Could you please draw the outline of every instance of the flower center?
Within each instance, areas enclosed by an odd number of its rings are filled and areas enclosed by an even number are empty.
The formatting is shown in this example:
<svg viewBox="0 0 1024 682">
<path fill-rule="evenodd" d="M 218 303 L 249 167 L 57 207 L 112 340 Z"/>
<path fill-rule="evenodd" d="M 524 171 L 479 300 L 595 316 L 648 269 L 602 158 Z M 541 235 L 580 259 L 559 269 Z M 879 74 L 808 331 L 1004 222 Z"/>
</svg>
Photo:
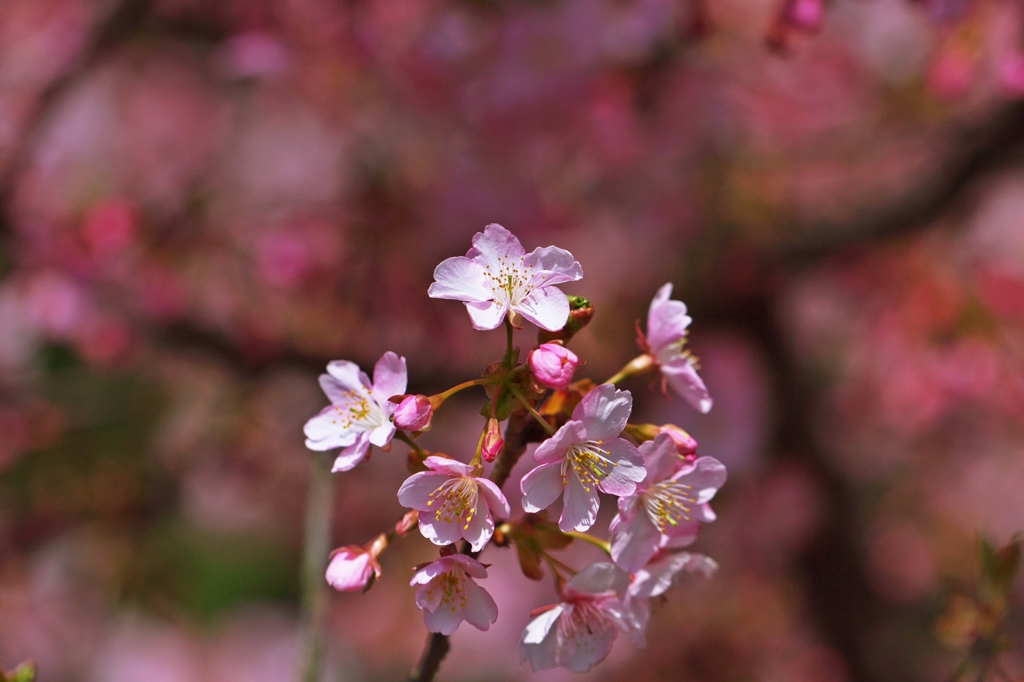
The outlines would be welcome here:
<svg viewBox="0 0 1024 682">
<path fill-rule="evenodd" d="M 691 520 L 690 513 L 696 501 L 691 495 L 692 486 L 669 480 L 654 485 L 641 495 L 646 510 L 651 520 L 661 533 L 665 533 L 669 527 L 676 527 L 682 522 Z"/>
<path fill-rule="evenodd" d="M 559 633 L 562 639 L 573 639 L 584 632 L 590 635 L 613 628 L 614 624 L 605 612 L 591 599 L 572 602 L 569 607 L 558 621 Z"/>
<path fill-rule="evenodd" d="M 485 271 L 491 281 L 490 285 L 496 301 L 506 302 L 511 306 L 516 306 L 534 290 L 531 285 L 532 273 L 524 264 L 525 256 L 514 258 L 506 257 L 497 259 L 497 269 L 489 265 L 485 265 Z"/>
<path fill-rule="evenodd" d="M 598 442 L 588 441 L 571 447 L 561 465 L 561 473 L 564 486 L 567 482 L 567 477 L 570 467 L 581 483 L 585 491 L 590 492 L 592 486 L 597 486 L 605 479 L 618 464 L 609 458 L 609 452 L 599 446 L 603 441 Z"/>
<path fill-rule="evenodd" d="M 689 362 L 696 370 L 700 370 L 699 359 L 686 347 L 687 339 L 685 335 L 677 340 L 661 348 L 657 353 L 657 360 L 659 364 L 665 365 L 682 358 Z"/>
<path fill-rule="evenodd" d="M 434 578 L 429 584 L 426 591 L 426 595 L 429 601 L 437 590 L 441 593 L 440 602 L 437 608 L 448 607 L 454 612 L 460 608 L 465 609 L 468 599 L 465 589 L 463 572 L 456 568 L 451 571 L 447 571 Z"/>
<path fill-rule="evenodd" d="M 435 520 L 448 524 L 458 521 L 463 524 L 463 529 L 467 530 L 475 515 L 478 499 L 478 484 L 468 476 L 457 476 L 449 479 L 428 496 L 427 506 L 435 511 Z"/>
<path fill-rule="evenodd" d="M 371 430 L 382 424 L 386 418 L 383 411 L 377 403 L 368 392 L 351 389 L 344 393 L 343 403 L 335 406 L 335 410 L 338 416 L 333 423 L 340 424 L 343 429 Z"/>
</svg>

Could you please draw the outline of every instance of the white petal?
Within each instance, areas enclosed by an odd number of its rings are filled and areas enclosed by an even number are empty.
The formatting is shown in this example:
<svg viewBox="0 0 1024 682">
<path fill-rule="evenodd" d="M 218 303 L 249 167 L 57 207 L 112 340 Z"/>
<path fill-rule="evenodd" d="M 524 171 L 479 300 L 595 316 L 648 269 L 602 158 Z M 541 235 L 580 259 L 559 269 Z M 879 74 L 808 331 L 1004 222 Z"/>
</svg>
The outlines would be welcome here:
<svg viewBox="0 0 1024 682">
<path fill-rule="evenodd" d="M 466 303 L 466 309 L 470 316 L 474 328 L 478 330 L 491 330 L 497 328 L 503 321 L 507 308 L 506 304 L 493 301 L 488 302 L 476 303 Z"/>
<path fill-rule="evenodd" d="M 433 471 L 444 474 L 448 476 L 468 476 L 472 474 L 474 470 L 473 466 L 450 458 L 437 456 L 428 456 L 424 462 L 425 466 Z"/>
<path fill-rule="evenodd" d="M 351 401 L 352 397 L 350 391 L 355 391 L 358 395 L 363 395 L 366 389 L 358 380 L 359 369 L 352 363 L 346 363 L 355 368 L 354 376 L 356 377 L 356 382 L 354 386 L 349 385 L 347 381 L 343 382 L 330 374 L 321 374 L 318 379 L 321 388 L 333 405 L 346 405 Z"/>
<path fill-rule="evenodd" d="M 463 554 L 455 554 L 439 559 L 439 562 L 443 562 L 452 569 L 458 567 L 469 576 L 478 579 L 485 579 L 487 576 L 487 571 L 483 564 L 471 557 Z"/>
<path fill-rule="evenodd" d="M 572 418 L 583 422 L 587 440 L 603 440 L 617 437 L 626 426 L 632 407 L 632 397 L 629 391 L 617 390 L 612 384 L 604 384 L 594 389 L 584 397 L 574 410 Z"/>
<path fill-rule="evenodd" d="M 436 545 L 448 545 L 462 539 L 462 522 L 458 518 L 448 523 L 438 520 L 433 512 L 424 512 L 420 514 L 418 526 L 422 535 Z"/>
<path fill-rule="evenodd" d="M 475 552 L 480 552 L 492 536 L 494 531 L 494 523 L 485 500 L 478 497 L 477 505 L 472 520 L 462 530 L 462 538 L 470 543 L 471 549 Z"/>
<path fill-rule="evenodd" d="M 700 457 L 691 466 L 674 476 L 675 480 L 690 486 L 698 504 L 702 504 L 711 500 L 719 488 L 723 486 L 727 478 L 727 471 L 725 466 L 713 457 Z"/>
<path fill-rule="evenodd" d="M 521 489 L 523 493 L 522 505 L 524 510 L 529 513 L 536 513 L 550 506 L 564 491 L 559 463 L 552 463 L 539 466 L 526 474 L 521 481 Z"/>
<path fill-rule="evenodd" d="M 353 390 L 360 392 L 370 387 L 369 379 L 364 372 L 362 372 L 356 364 L 349 361 L 339 360 L 330 362 L 327 366 L 327 371 L 330 376 L 334 378 L 343 389 L 348 390 Z"/>
<path fill-rule="evenodd" d="M 614 627 L 604 627 L 582 628 L 576 631 L 575 635 L 569 645 L 571 650 L 567 656 L 560 656 L 560 664 L 573 672 L 582 673 L 589 671 L 593 666 L 602 661 L 607 657 L 617 633 Z"/>
<path fill-rule="evenodd" d="M 304 433 L 307 437 L 306 444 L 307 448 L 318 451 L 324 451 L 339 447 L 346 447 L 353 444 L 359 436 L 360 431 L 342 427 L 339 422 L 337 409 L 333 405 L 325 408 L 317 415 L 307 421 L 304 427 Z"/>
<path fill-rule="evenodd" d="M 616 464 L 610 471 L 609 476 L 602 481 L 598 486 L 601 491 L 621 497 L 631 495 L 635 492 L 638 482 L 643 480 L 646 474 L 642 461 L 642 457 L 635 446 L 622 438 L 614 438 L 604 442 L 602 446 L 608 453 L 608 459 Z"/>
<path fill-rule="evenodd" d="M 650 305 L 647 324 L 647 339 L 652 351 L 656 353 L 661 349 L 681 339 L 685 334 L 692 320 L 688 315 L 686 305 L 680 301 L 668 300 L 672 290 L 672 284 L 665 284 L 658 292 Z"/>
<path fill-rule="evenodd" d="M 578 476 L 574 472 L 568 474 L 563 509 L 558 526 L 564 533 L 574 530 L 582 532 L 588 530 L 596 520 L 600 504 L 598 492 L 596 488 L 585 489 Z"/>
<path fill-rule="evenodd" d="M 369 432 L 369 442 L 379 447 L 382 447 L 391 441 L 396 429 L 391 422 L 384 422 Z"/>
<path fill-rule="evenodd" d="M 446 604 L 441 604 L 432 612 L 424 610 L 424 621 L 428 631 L 448 635 L 452 634 L 458 627 L 464 619 L 464 611 L 461 606 Z"/>
<path fill-rule="evenodd" d="M 394 352 L 388 351 L 377 362 L 374 369 L 374 380 L 372 394 L 375 400 L 382 405 L 388 403 L 388 399 L 396 395 L 405 394 L 407 385 L 407 373 L 406 358 L 397 356 Z"/>
<path fill-rule="evenodd" d="M 629 583 L 629 575 L 613 564 L 608 562 L 598 562 L 588 566 L 571 579 L 566 585 L 566 589 L 579 594 L 599 595 L 611 592 L 622 595 L 626 590 Z"/>
<path fill-rule="evenodd" d="M 559 605 L 538 615 L 527 624 L 519 643 L 519 650 L 523 658 L 529 662 L 534 672 L 553 668 L 558 665 L 556 658 L 557 646 L 557 630 L 554 626 L 566 607 Z"/>
<path fill-rule="evenodd" d="M 569 251 L 553 246 L 539 247 L 525 257 L 524 264 L 534 271 L 533 286 L 549 286 L 566 282 L 580 280 L 583 276 L 583 269 Z"/>
<path fill-rule="evenodd" d="M 490 300 L 493 296 L 483 265 L 468 258 L 460 256 L 446 259 L 437 266 L 434 271 L 434 281 L 428 289 L 428 296 L 432 298 L 456 300 L 467 302 L 481 302 Z"/>
<path fill-rule="evenodd" d="M 520 313 L 524 318 L 541 328 L 550 331 L 557 331 L 563 328 L 567 322 L 570 310 L 568 299 L 565 293 L 554 287 L 539 287 L 534 289 L 516 305 L 512 307 L 513 311 Z"/>
<path fill-rule="evenodd" d="M 641 513 L 634 516 L 631 521 L 620 523 L 611 537 L 611 555 L 616 564 L 623 569 L 632 573 L 638 571 L 643 568 L 659 548 L 661 534 L 651 521 L 646 513 Z"/>
</svg>

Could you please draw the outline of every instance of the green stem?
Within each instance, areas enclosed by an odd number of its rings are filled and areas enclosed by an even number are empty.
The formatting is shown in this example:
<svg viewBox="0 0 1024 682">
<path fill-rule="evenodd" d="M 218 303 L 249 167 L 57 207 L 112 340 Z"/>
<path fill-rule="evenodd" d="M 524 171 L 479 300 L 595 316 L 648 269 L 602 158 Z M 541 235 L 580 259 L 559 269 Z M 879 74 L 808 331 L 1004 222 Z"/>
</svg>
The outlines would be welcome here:
<svg viewBox="0 0 1024 682">
<path fill-rule="evenodd" d="M 593 544 L 601 549 L 610 556 L 610 543 L 606 541 L 583 532 L 574 531 L 564 532 L 563 530 L 563 534 Z"/>
<path fill-rule="evenodd" d="M 555 429 L 534 407 L 522 394 L 516 387 L 510 384 L 507 387 L 510 391 L 530 413 L 545 429 L 549 435 L 555 434 Z"/>
<path fill-rule="evenodd" d="M 474 386 L 496 383 L 498 381 L 491 377 L 484 377 L 482 378 L 476 379 L 461 383 L 441 393 L 431 397 L 433 399 L 437 399 L 440 403 L 456 393 Z"/>
<path fill-rule="evenodd" d="M 333 506 L 334 483 L 331 473 L 331 459 L 316 452 L 310 459 L 309 486 L 305 524 L 302 577 L 302 652 L 300 678 L 301 682 L 320 682 L 323 672 L 323 632 L 328 606 L 328 594 L 325 574 L 330 547 Z"/>
<path fill-rule="evenodd" d="M 614 385 L 627 378 L 652 371 L 658 366 L 650 354 L 643 354 L 635 358 L 628 363 L 617 373 L 603 383 Z"/>
<path fill-rule="evenodd" d="M 507 344 L 505 356 L 502 364 L 507 369 L 512 369 L 513 343 L 513 335 L 514 329 L 508 316 L 506 316 L 504 322 L 506 330 Z"/>
</svg>

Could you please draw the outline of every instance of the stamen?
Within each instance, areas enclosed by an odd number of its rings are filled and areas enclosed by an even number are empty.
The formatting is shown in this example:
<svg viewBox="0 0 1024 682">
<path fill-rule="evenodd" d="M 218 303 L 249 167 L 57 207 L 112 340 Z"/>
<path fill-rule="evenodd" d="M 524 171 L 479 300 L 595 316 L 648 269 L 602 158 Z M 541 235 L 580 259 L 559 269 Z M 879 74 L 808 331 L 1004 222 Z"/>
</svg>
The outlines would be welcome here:
<svg viewBox="0 0 1024 682">
<path fill-rule="evenodd" d="M 600 445 L 592 441 L 588 441 L 571 447 L 561 465 L 561 473 L 564 486 L 568 481 L 567 477 L 570 467 L 576 475 L 586 492 L 591 492 L 591 486 L 596 487 L 605 479 L 618 464 L 609 459 L 610 452 L 598 446 Z"/>
<path fill-rule="evenodd" d="M 650 519 L 660 532 L 665 533 L 669 526 L 675 527 L 684 521 L 691 522 L 692 505 L 696 505 L 696 500 L 691 495 L 692 486 L 669 480 L 654 485 L 641 496 L 646 510 Z"/>
<path fill-rule="evenodd" d="M 459 521 L 464 530 L 468 530 L 471 523 L 475 516 L 479 492 L 477 483 L 469 477 L 463 476 L 450 478 L 428 496 L 427 506 L 433 508 L 435 500 L 439 505 L 435 512 L 435 520 L 448 524 Z"/>
</svg>

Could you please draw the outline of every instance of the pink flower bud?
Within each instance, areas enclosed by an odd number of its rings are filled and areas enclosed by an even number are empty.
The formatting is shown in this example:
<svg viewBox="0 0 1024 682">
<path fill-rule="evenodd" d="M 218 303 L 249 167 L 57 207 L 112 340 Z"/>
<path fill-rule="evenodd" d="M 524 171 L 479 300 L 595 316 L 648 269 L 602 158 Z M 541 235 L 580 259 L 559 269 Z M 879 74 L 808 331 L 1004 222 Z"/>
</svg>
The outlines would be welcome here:
<svg viewBox="0 0 1024 682">
<path fill-rule="evenodd" d="M 579 364 L 578 357 L 571 351 L 558 343 L 546 343 L 539 346 L 531 352 L 528 358 L 528 365 L 539 382 L 545 386 L 557 390 L 563 390 L 568 387 Z"/>
<path fill-rule="evenodd" d="M 422 395 L 409 395 L 403 399 L 394 412 L 394 425 L 399 429 L 407 431 L 421 431 L 429 429 L 432 421 L 433 409 L 428 398 Z"/>
<path fill-rule="evenodd" d="M 494 461 L 503 450 L 504 443 L 500 431 L 500 424 L 497 419 L 491 418 L 488 422 L 482 448 L 483 459 L 488 462 Z"/>
<path fill-rule="evenodd" d="M 346 546 L 336 550 L 331 554 L 331 558 L 326 574 L 326 581 L 338 591 L 351 592 L 366 589 L 372 579 L 380 576 L 381 570 L 374 554 L 359 546 Z"/>
<path fill-rule="evenodd" d="M 689 456 L 695 454 L 698 447 L 698 443 L 690 434 L 679 427 L 672 424 L 667 424 L 660 427 L 659 431 L 668 435 L 674 442 L 681 456 Z"/>
</svg>

